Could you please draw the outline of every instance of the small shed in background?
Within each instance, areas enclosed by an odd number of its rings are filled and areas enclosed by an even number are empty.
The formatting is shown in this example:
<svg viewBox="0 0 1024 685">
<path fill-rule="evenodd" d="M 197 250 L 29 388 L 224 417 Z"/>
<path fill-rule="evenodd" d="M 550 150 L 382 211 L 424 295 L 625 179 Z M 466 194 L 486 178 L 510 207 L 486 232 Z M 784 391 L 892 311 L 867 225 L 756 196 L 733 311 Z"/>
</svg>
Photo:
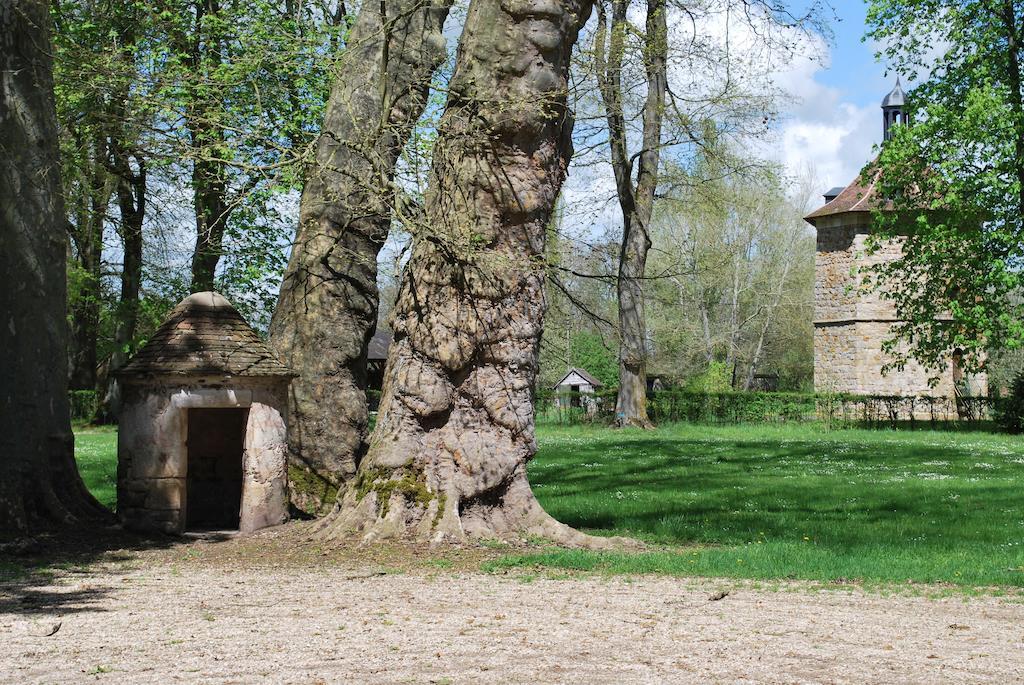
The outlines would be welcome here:
<svg viewBox="0 0 1024 685">
<path fill-rule="evenodd" d="M 562 408 L 584 408 L 589 414 L 597 411 L 597 399 L 594 392 L 604 384 L 583 369 L 576 367 L 570 369 L 554 387 L 555 395 L 555 406 Z"/>
<path fill-rule="evenodd" d="M 286 415 L 287 389 L 295 374 L 280 362 L 225 297 L 212 291 L 192 294 L 176 306 L 147 343 L 117 375 L 124 391 L 118 438 L 118 516 L 126 528 L 181 534 L 188 530 L 239 530 L 246 533 L 287 520 Z"/>
</svg>

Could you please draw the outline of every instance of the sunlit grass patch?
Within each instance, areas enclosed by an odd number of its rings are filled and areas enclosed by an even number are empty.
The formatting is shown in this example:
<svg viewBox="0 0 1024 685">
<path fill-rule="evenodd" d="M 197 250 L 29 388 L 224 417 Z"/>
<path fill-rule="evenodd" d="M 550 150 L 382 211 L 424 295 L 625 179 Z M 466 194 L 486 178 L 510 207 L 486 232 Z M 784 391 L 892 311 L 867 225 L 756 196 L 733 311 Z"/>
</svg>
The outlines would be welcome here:
<svg viewBox="0 0 1024 685">
<path fill-rule="evenodd" d="M 87 487 L 100 502 L 112 510 L 116 503 L 116 469 L 117 433 L 115 427 L 91 427 L 75 429 L 75 455 L 80 473 Z"/>
<path fill-rule="evenodd" d="M 627 573 L 652 572 L 750 578 L 777 578 L 1024 586 L 1024 554 L 1020 542 L 1024 529 L 1024 445 L 1013 437 L 978 433 L 875 431 L 854 430 L 827 432 L 816 426 L 755 426 L 721 427 L 678 425 L 651 431 L 616 431 L 594 427 L 542 428 L 539 432 L 540 453 L 529 469 L 540 502 L 559 520 L 600 535 L 631 535 L 655 544 L 690 548 L 684 553 L 670 549 L 637 554 L 598 554 L 574 551 L 554 551 L 506 558 L 501 564 Z"/>
<path fill-rule="evenodd" d="M 629 535 L 652 543 L 652 550 L 639 553 L 597 553 L 546 548 L 531 553 L 505 556 L 490 568 L 541 567 L 553 570 L 632 574 L 651 572 L 679 575 L 881 583 L 947 583 L 962 586 L 1024 587 L 1024 441 L 1014 437 L 981 433 L 913 432 L 850 430 L 826 432 L 813 425 L 721 427 L 678 425 L 646 431 L 577 426 L 538 429 L 539 454 L 529 467 L 530 480 L 542 505 L 559 520 L 598 535 Z M 85 483 L 103 504 L 113 508 L 116 498 L 116 431 L 109 429 L 76 430 L 76 456 Z"/>
</svg>

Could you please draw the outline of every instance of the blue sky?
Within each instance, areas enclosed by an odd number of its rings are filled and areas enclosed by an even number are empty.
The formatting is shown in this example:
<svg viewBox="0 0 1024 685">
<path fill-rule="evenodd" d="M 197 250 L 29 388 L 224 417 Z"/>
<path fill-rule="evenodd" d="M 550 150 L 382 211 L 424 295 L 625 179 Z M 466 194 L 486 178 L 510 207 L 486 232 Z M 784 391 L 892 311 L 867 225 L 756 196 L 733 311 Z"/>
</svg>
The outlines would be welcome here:
<svg viewBox="0 0 1024 685">
<path fill-rule="evenodd" d="M 771 136 L 756 146 L 757 153 L 780 161 L 793 182 L 794 196 L 805 188 L 814 189 L 806 208 L 821 206 L 823 193 L 831 187 L 848 185 L 874 156 L 873 148 L 882 138 L 881 101 L 895 83 L 895 74 L 885 75 L 885 66 L 875 61 L 873 44 L 863 41 L 867 5 L 861 0 L 832 0 L 832 11 L 826 10 L 832 34 L 831 43 L 801 39 L 802 52 L 788 63 L 782 63 L 769 75 L 775 85 L 790 94 L 780 102 L 780 120 Z M 562 194 L 573 216 L 576 231 L 582 234 L 618 229 L 621 224 L 620 212 L 614 200 L 614 185 L 610 169 L 600 166 L 572 169 Z M 813 0 L 793 0 L 793 11 L 799 14 L 801 2 L 808 3 Z"/>
<path fill-rule="evenodd" d="M 776 152 L 793 175 L 812 174 L 823 191 L 832 186 L 844 186 L 853 180 L 861 166 L 873 157 L 872 146 L 880 142 L 882 129 L 880 103 L 895 83 L 895 74 L 886 75 L 885 66 L 875 60 L 873 43 L 863 41 L 867 5 L 859 0 L 832 0 L 836 19 L 832 22 L 833 42 L 823 47 L 818 59 L 798 59 L 789 71 L 779 76 L 782 83 L 794 96 L 793 104 L 785 110 Z"/>
<path fill-rule="evenodd" d="M 872 45 L 861 40 L 865 31 L 866 3 L 855 0 L 834 1 L 833 8 L 838 19 L 833 23 L 834 43 L 831 49 L 831 68 L 821 71 L 816 80 L 827 86 L 840 89 L 850 101 L 859 105 L 878 104 L 894 81 L 894 77 L 883 77 L 884 69 L 875 59 Z"/>
</svg>

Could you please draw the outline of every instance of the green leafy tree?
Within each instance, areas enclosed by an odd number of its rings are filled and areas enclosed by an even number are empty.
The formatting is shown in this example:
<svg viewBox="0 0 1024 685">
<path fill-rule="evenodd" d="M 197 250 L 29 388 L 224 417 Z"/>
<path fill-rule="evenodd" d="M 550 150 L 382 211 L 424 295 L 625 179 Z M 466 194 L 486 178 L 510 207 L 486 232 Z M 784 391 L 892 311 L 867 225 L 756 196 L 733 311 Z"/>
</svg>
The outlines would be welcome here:
<svg viewBox="0 0 1024 685">
<path fill-rule="evenodd" d="M 140 327 L 140 300 L 174 291 L 182 278 L 193 290 L 216 288 L 229 296 L 256 327 L 266 330 L 293 228 L 287 214 L 287 194 L 299 188 L 310 145 L 321 120 L 339 46 L 347 28 L 344 5 L 273 0 L 254 1 L 180 0 L 107 2 L 103 0 L 57 0 L 49 5 L 54 32 L 55 95 L 70 249 L 68 274 L 72 388 L 97 389 L 103 397 L 102 415 L 116 414 L 116 383 L 98 370 L 119 368 L 148 331 Z M 181 245 L 184 217 L 195 214 L 196 246 L 185 278 L 179 255 L 167 260 L 157 247 L 158 241 Z"/>
<path fill-rule="evenodd" d="M 719 361 L 710 361 L 707 369 L 690 379 L 685 386 L 688 391 L 706 393 L 724 393 L 732 390 L 731 368 L 727 363 Z"/>
<path fill-rule="evenodd" d="M 967 371 L 983 367 L 986 350 L 1019 347 L 1024 343 L 1024 303 L 1019 297 L 1024 257 L 1024 95 L 1021 84 L 1021 40 L 1024 27 L 1024 2 L 976 0 L 953 4 L 936 0 L 874 0 L 869 7 L 867 36 L 883 45 L 879 53 L 897 71 L 921 82 L 910 93 L 908 103 L 912 124 L 895 128 L 870 173 L 878 173 L 878 190 L 891 203 L 875 215 L 879 239 L 905 236 L 903 257 L 876 270 L 874 282 L 894 303 L 901 320 L 887 346 L 900 366 L 912 356 L 931 368 L 941 369 L 955 350 L 962 350 Z M 945 47 L 932 63 L 933 46 Z"/>
<path fill-rule="evenodd" d="M 195 220 L 196 242 L 191 265 L 193 291 L 213 289 L 227 237 L 237 251 L 240 239 L 252 234 L 258 245 L 266 234 L 281 230 L 272 222 L 259 220 L 271 211 L 270 199 L 280 191 L 298 188 L 309 148 L 321 122 L 336 55 L 332 50 L 345 27 L 336 23 L 344 17 L 317 4 L 258 0 L 243 3 L 226 0 L 163 0 L 155 5 L 152 17 L 155 45 L 152 57 L 156 64 L 153 93 L 161 108 L 156 128 L 164 133 L 165 154 L 183 161 L 187 167 Z M 266 297 L 267 301 L 285 262 L 281 250 L 261 267 L 272 275 Z M 251 250 L 243 272 L 256 263 Z M 249 275 L 241 281 L 246 290 L 253 284 Z"/>
<path fill-rule="evenodd" d="M 594 333 L 584 331 L 574 335 L 571 341 L 570 350 L 570 357 L 571 365 L 585 370 L 600 381 L 607 389 L 616 387 L 619 377 L 619 368 L 616 356 L 607 346 L 602 337 Z"/>
</svg>

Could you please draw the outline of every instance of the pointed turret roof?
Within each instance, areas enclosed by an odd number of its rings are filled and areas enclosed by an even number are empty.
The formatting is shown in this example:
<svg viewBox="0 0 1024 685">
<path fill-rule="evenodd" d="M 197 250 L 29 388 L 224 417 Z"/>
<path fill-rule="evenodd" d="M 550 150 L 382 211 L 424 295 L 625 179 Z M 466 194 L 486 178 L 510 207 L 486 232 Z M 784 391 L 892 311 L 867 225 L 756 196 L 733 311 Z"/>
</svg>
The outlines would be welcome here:
<svg viewBox="0 0 1024 685">
<path fill-rule="evenodd" d="M 189 295 L 175 307 L 146 344 L 116 375 L 123 376 L 157 375 L 190 376 L 220 375 L 254 377 L 293 377 L 298 375 L 281 363 L 227 299 L 218 293 L 207 291 Z"/>
<path fill-rule="evenodd" d="M 896 85 L 883 99 L 881 106 L 884 108 L 897 107 L 901 107 L 905 105 L 906 94 L 902 88 L 899 77 L 897 77 Z"/>
</svg>

